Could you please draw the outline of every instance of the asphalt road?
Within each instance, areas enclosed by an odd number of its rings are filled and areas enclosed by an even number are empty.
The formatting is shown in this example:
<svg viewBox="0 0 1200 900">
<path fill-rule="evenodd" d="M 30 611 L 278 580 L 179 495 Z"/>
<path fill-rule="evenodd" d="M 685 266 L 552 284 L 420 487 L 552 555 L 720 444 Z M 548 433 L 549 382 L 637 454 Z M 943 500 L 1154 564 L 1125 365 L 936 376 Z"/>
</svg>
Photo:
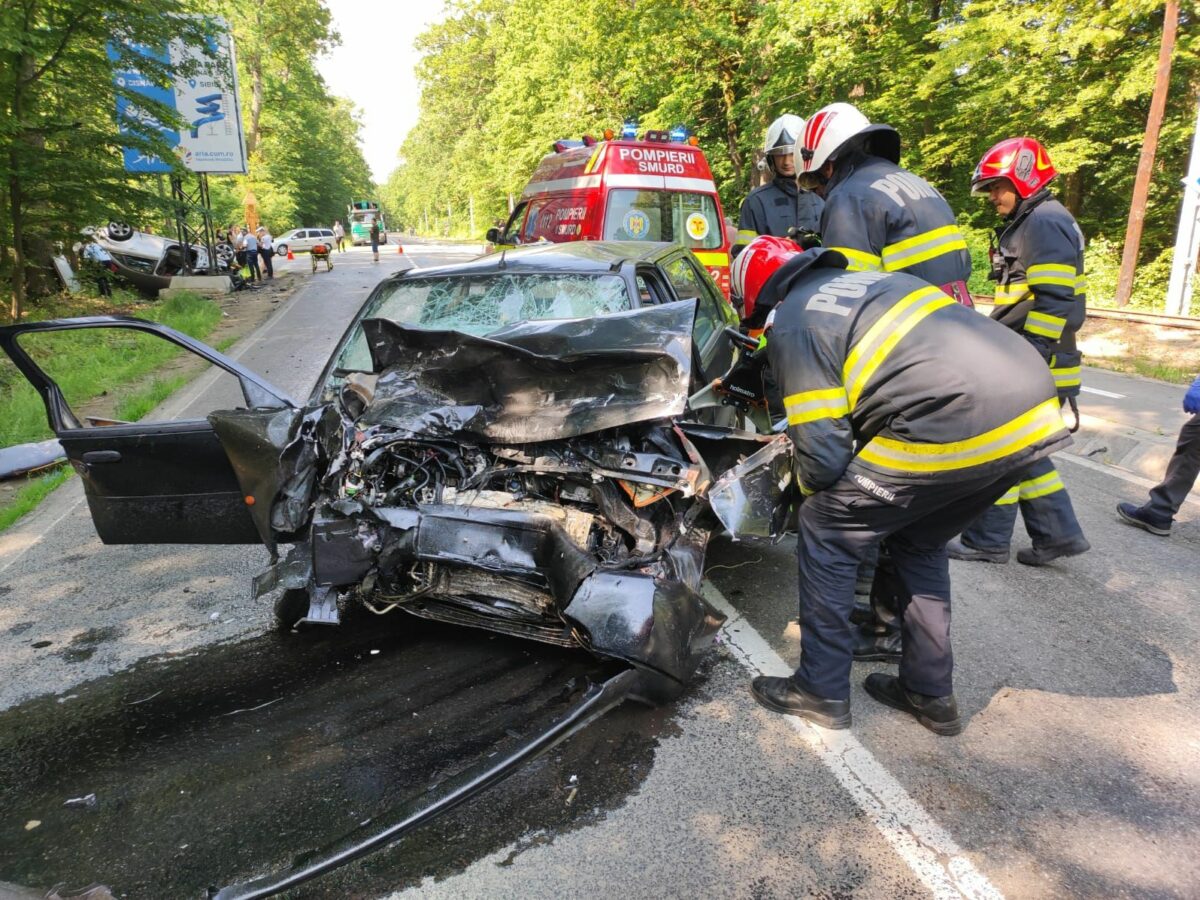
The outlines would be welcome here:
<svg viewBox="0 0 1200 900">
<path fill-rule="evenodd" d="M 548 897 L 570 896 L 899 897 L 1190 897 L 1200 895 L 1200 864 L 1193 849 L 1200 824 L 1200 711 L 1196 604 L 1200 597 L 1200 503 L 1187 503 L 1170 539 L 1157 538 L 1117 522 L 1114 504 L 1144 497 L 1145 480 L 1102 453 L 1066 455 L 1059 465 L 1094 551 L 1043 569 L 954 562 L 956 691 L 969 727 L 959 738 L 938 738 L 855 689 L 851 732 L 828 732 L 761 710 L 746 692 L 752 669 L 783 675 L 798 656 L 794 552 L 789 544 L 715 542 L 709 558 L 710 596 L 732 613 L 722 641 L 686 697 L 663 709 L 624 708 L 430 829 L 296 892 L 295 896 Z M 0 880 L 46 888 L 57 878 L 120 877 L 132 896 L 173 895 L 208 878 L 246 875 L 306 848 L 344 815 L 376 814 L 407 780 L 417 792 L 447 766 L 534 722 L 556 688 L 583 671 L 557 650 L 463 632 L 346 628 L 326 655 L 266 635 L 271 606 L 247 599 L 247 580 L 265 561 L 258 548 L 103 548 L 94 536 L 77 484 L 69 484 L 0 543 L 0 740 L 9 763 L 0 773 Z M 312 279 L 236 357 L 297 397 L 305 394 L 345 322 L 394 255 L 375 266 L 361 249 Z M 1088 370 L 1080 446 L 1118 428 L 1127 440 L 1167 441 L 1182 422 L 1178 387 Z M 430 673 L 460 666 L 462 685 L 447 713 L 429 702 Z M 207 792 L 212 821 L 164 805 L 164 785 Z M 122 824 L 122 865 L 106 862 L 103 835 L 124 811 L 148 811 L 148 820 Z M 56 801 L 82 795 L 90 783 L 122 804 L 64 813 Z M 378 648 L 417 675 L 368 674 Z M 404 246 L 420 262 L 450 259 L 455 248 Z M 175 411 L 212 402 L 200 383 L 174 401 Z M 189 703 L 169 704 L 152 693 L 189 684 Z M 274 838 L 227 840 L 239 826 Z M 445 717 L 436 733 L 421 721 L 429 713 Z M 885 666 L 859 664 L 855 681 Z"/>
</svg>

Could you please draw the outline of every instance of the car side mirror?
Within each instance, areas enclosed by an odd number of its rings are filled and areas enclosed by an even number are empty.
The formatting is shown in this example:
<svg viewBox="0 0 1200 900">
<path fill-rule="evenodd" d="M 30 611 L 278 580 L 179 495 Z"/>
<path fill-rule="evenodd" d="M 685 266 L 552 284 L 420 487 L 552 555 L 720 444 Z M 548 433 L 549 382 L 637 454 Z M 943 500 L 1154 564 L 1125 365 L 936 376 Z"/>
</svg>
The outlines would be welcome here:
<svg viewBox="0 0 1200 900">
<path fill-rule="evenodd" d="M 491 227 L 486 232 L 485 237 L 488 242 L 495 243 L 502 243 L 502 234 L 499 228 L 495 227 Z"/>
</svg>

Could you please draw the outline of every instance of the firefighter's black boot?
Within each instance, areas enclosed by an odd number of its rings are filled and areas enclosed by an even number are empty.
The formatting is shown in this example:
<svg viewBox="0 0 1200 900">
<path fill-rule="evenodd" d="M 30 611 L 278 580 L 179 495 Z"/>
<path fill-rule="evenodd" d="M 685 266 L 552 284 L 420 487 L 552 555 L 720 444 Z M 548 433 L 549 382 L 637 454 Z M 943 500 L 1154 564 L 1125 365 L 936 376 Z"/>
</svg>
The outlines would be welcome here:
<svg viewBox="0 0 1200 900">
<path fill-rule="evenodd" d="M 960 538 L 951 539 L 947 546 L 947 554 L 950 558 L 967 561 L 978 561 L 1002 564 L 1007 563 L 1010 558 L 1010 549 L 985 549 L 973 547 Z"/>
<path fill-rule="evenodd" d="M 901 656 L 901 633 L 897 630 L 881 635 L 872 633 L 867 629 L 860 629 L 857 635 L 853 652 L 853 658 L 857 661 L 878 661 L 890 663 L 899 663 Z"/>
<path fill-rule="evenodd" d="M 954 694 L 944 697 L 934 697 L 910 691 L 904 687 L 896 676 L 874 673 L 865 678 L 864 689 L 876 700 L 891 707 L 911 714 L 924 726 L 938 735 L 947 736 L 958 735 L 964 728 L 959 716 Z"/>
<path fill-rule="evenodd" d="M 1058 558 L 1078 555 L 1090 550 L 1090 543 L 1081 535 L 1066 542 L 1041 547 L 1025 548 L 1018 551 L 1017 558 L 1018 562 L 1030 566 L 1039 566 L 1044 565 Z"/>
<path fill-rule="evenodd" d="M 791 677 L 757 676 L 751 683 L 752 694 L 758 703 L 775 712 L 799 716 L 829 729 L 845 729 L 851 726 L 850 701 L 821 698 L 798 687 Z"/>
</svg>

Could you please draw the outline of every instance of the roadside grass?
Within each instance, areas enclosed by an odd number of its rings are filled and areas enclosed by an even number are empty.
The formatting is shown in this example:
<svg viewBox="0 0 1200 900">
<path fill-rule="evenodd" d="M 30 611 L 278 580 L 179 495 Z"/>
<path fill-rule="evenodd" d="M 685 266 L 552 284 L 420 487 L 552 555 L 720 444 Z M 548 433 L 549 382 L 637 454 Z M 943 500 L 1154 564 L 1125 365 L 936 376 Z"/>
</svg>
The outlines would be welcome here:
<svg viewBox="0 0 1200 900">
<path fill-rule="evenodd" d="M 31 334 L 22 339 L 22 345 L 59 385 L 68 403 L 75 407 L 115 391 L 151 373 L 183 352 L 181 348 L 162 340 L 123 329 L 88 329 L 48 334 Z M 0 446 L 10 446 L 51 437 L 41 397 L 7 359 L 0 368 Z M 220 306 L 198 295 L 184 294 L 163 302 L 113 309 L 163 324 L 201 340 L 221 322 Z M 164 379 L 121 399 L 120 404 L 134 414 L 116 416 L 133 421 L 142 416 L 183 382 L 176 379 Z"/>
<path fill-rule="evenodd" d="M 110 394 L 116 398 L 113 418 L 136 422 L 191 379 L 186 374 L 145 378 L 184 352 L 182 348 L 148 335 L 116 329 L 86 329 L 25 337 L 21 346 L 59 385 L 68 403 L 75 409 Z M 111 299 L 75 295 L 53 298 L 39 305 L 25 321 L 86 315 L 124 314 L 164 324 L 197 339 L 204 339 L 222 321 L 219 305 L 196 294 L 182 294 L 162 302 L 149 302 L 130 292 L 119 292 Z M 52 437 L 41 397 L 6 357 L 0 361 L 0 446 L 10 446 Z M 22 518 L 73 474 L 71 467 L 64 465 L 32 478 L 0 504 L 0 532 Z M 227 348 L 238 339 L 232 336 L 220 342 Z"/>
<path fill-rule="evenodd" d="M 48 495 L 67 480 L 73 473 L 69 466 L 63 465 L 32 479 L 14 495 L 11 501 L 0 509 L 0 531 L 5 530 L 35 507 Z"/>
<path fill-rule="evenodd" d="M 1189 384 L 1197 377 L 1194 369 L 1184 368 L 1137 356 L 1110 358 L 1084 356 L 1085 364 L 1115 372 L 1126 374 L 1132 374 L 1176 384 Z"/>
</svg>

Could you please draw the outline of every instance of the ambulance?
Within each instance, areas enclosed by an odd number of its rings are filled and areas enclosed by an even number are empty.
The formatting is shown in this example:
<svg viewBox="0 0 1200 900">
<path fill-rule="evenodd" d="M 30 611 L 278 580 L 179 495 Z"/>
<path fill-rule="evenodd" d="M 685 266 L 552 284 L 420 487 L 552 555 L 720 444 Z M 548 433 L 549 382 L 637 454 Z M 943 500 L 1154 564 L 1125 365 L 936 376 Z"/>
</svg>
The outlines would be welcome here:
<svg viewBox="0 0 1200 900">
<path fill-rule="evenodd" d="M 689 138 L 685 130 L 648 131 L 638 140 L 635 127 L 627 123 L 619 139 L 608 129 L 601 141 L 585 135 L 581 141 L 557 141 L 553 152 L 542 159 L 503 229 L 489 229 L 487 239 L 497 249 L 541 241 L 618 240 L 680 243 L 690 248 L 728 299 L 730 291 L 730 242 L 711 170 L 694 137 Z"/>
</svg>

